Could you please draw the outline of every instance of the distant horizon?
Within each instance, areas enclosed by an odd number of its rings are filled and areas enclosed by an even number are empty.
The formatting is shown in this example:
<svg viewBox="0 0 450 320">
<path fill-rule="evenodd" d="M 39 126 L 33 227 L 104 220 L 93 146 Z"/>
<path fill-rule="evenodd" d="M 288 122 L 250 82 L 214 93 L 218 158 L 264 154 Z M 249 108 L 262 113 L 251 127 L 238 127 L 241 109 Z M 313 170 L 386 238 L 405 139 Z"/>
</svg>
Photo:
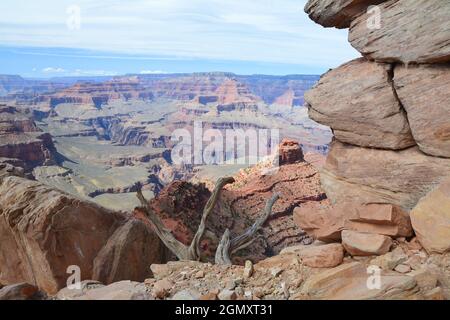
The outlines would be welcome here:
<svg viewBox="0 0 450 320">
<path fill-rule="evenodd" d="M 68 48 L 15 47 L 0 46 L 0 75 L 17 75 L 27 79 L 40 79 L 65 78 L 110 77 L 132 75 L 161 75 L 221 72 L 247 76 L 254 75 L 280 76 L 301 75 L 321 75 L 337 64 L 330 67 L 317 67 L 304 64 L 266 63 L 251 61 L 229 60 L 216 60 L 196 58 L 176 57 L 160 57 L 141 55 L 135 55 Z M 59 67 L 50 67 L 55 64 Z M 14 63 L 7 62 L 14 61 Z"/>
<path fill-rule="evenodd" d="M 215 70 L 217 71 L 192 72 L 170 73 L 146 74 L 128 73 L 113 75 L 100 75 L 102 76 L 91 75 L 75 76 L 77 75 L 69 76 L 36 77 L 29 77 L 18 74 L 12 74 L 0 73 L 0 77 L 3 76 L 16 76 L 20 77 L 25 80 L 47 81 L 55 79 L 112 79 L 118 77 L 125 77 L 142 76 L 140 77 L 153 76 L 157 77 L 172 76 L 195 75 L 219 74 L 230 75 L 240 77 L 271 77 L 278 78 L 301 77 L 320 77 L 320 74 L 307 74 L 303 73 L 287 74 L 265 74 L 261 73 L 247 74 L 242 74 L 226 71 L 221 71 Z"/>
</svg>

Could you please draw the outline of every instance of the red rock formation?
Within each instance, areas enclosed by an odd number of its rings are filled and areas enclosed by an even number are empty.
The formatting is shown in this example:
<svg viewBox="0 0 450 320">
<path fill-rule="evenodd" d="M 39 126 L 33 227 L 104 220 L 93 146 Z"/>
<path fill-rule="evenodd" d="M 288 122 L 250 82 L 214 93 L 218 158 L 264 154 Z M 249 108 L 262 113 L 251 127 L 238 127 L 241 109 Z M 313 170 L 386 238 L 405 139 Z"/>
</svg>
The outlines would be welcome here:
<svg viewBox="0 0 450 320">
<path fill-rule="evenodd" d="M 69 266 L 79 266 L 82 280 L 98 278 L 105 282 L 132 279 L 142 281 L 151 275 L 148 265 L 165 261 L 164 248 L 154 233 L 137 221 L 130 220 L 125 214 L 104 209 L 92 203 L 75 198 L 36 182 L 12 176 L 0 179 L 0 256 L 0 283 L 11 284 L 21 282 L 28 282 L 51 294 L 66 286 L 66 280 L 70 276 L 67 272 Z"/>
<path fill-rule="evenodd" d="M 279 165 L 292 164 L 300 161 L 304 161 L 304 157 L 303 152 L 298 142 L 292 140 L 286 139 L 284 139 L 281 143 L 279 149 Z"/>
<path fill-rule="evenodd" d="M 210 217 L 207 226 L 207 235 L 203 244 L 203 248 L 210 257 L 214 254 L 217 242 L 227 227 L 235 235 L 240 234 L 254 222 L 261 214 L 268 198 L 274 193 L 278 192 L 281 196 L 273 209 L 273 214 L 268 220 L 262 231 L 263 239 L 254 243 L 248 250 L 244 250 L 236 255 L 234 262 L 242 263 L 247 259 L 259 260 L 278 253 L 286 246 L 303 243 L 310 243 L 311 239 L 299 228 L 295 225 L 292 214 L 294 208 L 299 206 L 313 208 L 326 207 L 330 205 L 320 187 L 319 177 L 315 168 L 307 162 L 297 162 L 303 160 L 301 150 L 294 141 L 286 141 L 289 149 L 286 163 L 278 168 L 273 174 L 265 175 L 264 171 L 269 163 L 258 165 L 235 176 L 236 182 L 223 190 L 220 200 L 214 212 Z M 163 220 L 167 228 L 173 232 L 177 239 L 188 245 L 200 222 L 201 213 L 210 193 L 203 184 L 195 185 L 185 182 L 176 181 L 165 188 L 156 198 L 151 201 L 151 205 Z M 136 211 L 135 215 L 145 221 L 142 212 Z"/>
<path fill-rule="evenodd" d="M 0 158 L 20 160 L 24 165 L 25 169 L 29 170 L 38 165 L 44 165 L 54 163 L 54 158 L 55 148 L 50 134 L 41 132 L 36 126 L 29 116 L 15 108 L 2 105 L 0 108 Z"/>
</svg>

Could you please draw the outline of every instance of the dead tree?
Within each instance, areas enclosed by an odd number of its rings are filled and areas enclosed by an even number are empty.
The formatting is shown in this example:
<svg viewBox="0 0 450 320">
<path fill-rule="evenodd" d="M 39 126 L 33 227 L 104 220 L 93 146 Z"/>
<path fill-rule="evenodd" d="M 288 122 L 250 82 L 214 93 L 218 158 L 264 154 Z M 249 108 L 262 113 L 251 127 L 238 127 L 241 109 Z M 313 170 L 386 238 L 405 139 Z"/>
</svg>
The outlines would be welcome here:
<svg viewBox="0 0 450 320">
<path fill-rule="evenodd" d="M 196 232 L 190 245 L 188 246 L 182 243 L 175 238 L 170 230 L 166 229 L 160 218 L 152 209 L 142 193 L 142 188 L 140 184 L 136 184 L 137 197 L 141 203 L 142 209 L 151 223 L 155 232 L 167 248 L 180 260 L 200 261 L 201 255 L 200 244 L 206 229 L 206 223 L 207 219 L 213 210 L 219 198 L 220 193 L 223 187 L 234 182 L 234 178 L 230 177 L 225 177 L 218 180 L 212 194 L 204 208 L 200 224 Z M 217 249 L 214 261 L 218 264 L 231 264 L 230 256 L 236 252 L 248 246 L 254 241 L 256 233 L 262 226 L 270 215 L 274 204 L 280 196 L 275 195 L 267 202 L 263 216 L 258 219 L 245 233 L 230 240 L 230 231 L 226 229 Z"/>
<path fill-rule="evenodd" d="M 279 194 L 274 194 L 267 202 L 262 216 L 257 219 L 254 224 L 241 235 L 237 236 L 230 240 L 230 232 L 227 228 L 224 233 L 216 251 L 215 258 L 215 264 L 231 265 L 231 256 L 238 251 L 247 247 L 253 243 L 256 238 L 256 234 L 258 231 L 268 219 L 272 211 L 272 207 L 279 198 Z"/>
</svg>

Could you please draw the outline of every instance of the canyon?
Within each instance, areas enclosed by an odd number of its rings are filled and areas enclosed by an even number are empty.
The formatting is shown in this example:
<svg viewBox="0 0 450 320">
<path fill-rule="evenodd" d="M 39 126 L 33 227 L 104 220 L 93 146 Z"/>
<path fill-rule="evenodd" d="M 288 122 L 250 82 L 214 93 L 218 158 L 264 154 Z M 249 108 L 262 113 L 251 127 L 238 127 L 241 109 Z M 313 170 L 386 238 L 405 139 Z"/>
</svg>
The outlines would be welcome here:
<svg viewBox="0 0 450 320">
<path fill-rule="evenodd" d="M 134 186 L 137 181 L 145 185 L 147 196 L 152 197 L 166 185 L 176 179 L 213 179 L 222 172 L 235 172 L 247 165 L 176 165 L 169 155 L 177 142 L 171 137 L 176 128 L 193 132 L 194 122 L 201 123 L 203 130 L 218 130 L 224 133 L 228 130 L 280 130 L 280 138 L 291 138 L 301 142 L 305 151 L 321 154 L 326 153 L 331 135 L 329 129 L 310 120 L 303 105 L 303 93 L 317 81 L 318 76 L 241 76 L 228 73 L 211 73 L 146 75 L 135 75 L 86 79 L 59 78 L 35 81 L 22 79 L 17 76 L 2 76 L 3 93 L 0 98 L 4 110 L 11 108 L 33 127 L 46 144 L 54 144 L 45 150 L 46 157 L 51 158 L 52 162 L 34 151 L 40 146 L 30 136 L 36 133 L 19 133 L 23 140 L 11 141 L 17 134 L 11 132 L 2 134 L 1 158 L 26 162 L 28 174 L 39 181 L 79 197 L 92 200 L 111 209 L 132 210 L 137 203 Z M 10 113 L 1 112 L 4 125 L 17 116 Z M 28 153 L 37 158 L 34 162 L 19 152 Z"/>
<path fill-rule="evenodd" d="M 65 83 L 62 87 L 42 93 L 18 94 L 16 89 L 30 84 L 2 85 L 0 169 L 0 299 L 121 300 L 309 300 L 313 299 L 354 300 L 361 299 L 450 300 L 450 225 L 449 78 L 450 48 L 450 3 L 437 0 L 309 0 L 304 9 L 311 19 L 324 27 L 349 28 L 349 42 L 363 55 L 320 76 L 240 76 L 224 73 L 111 77 L 91 82 Z M 195 121 L 200 121 L 207 130 L 279 128 L 281 138 L 270 155 L 255 164 L 195 165 L 188 163 L 174 164 L 170 151 L 175 147 L 170 134 L 177 129 L 195 130 Z M 66 287 L 67 266 L 81 266 L 80 288 Z M 374 4 L 380 11 L 382 28 L 368 28 Z M 239 242 L 250 234 L 251 241 Z"/>
</svg>

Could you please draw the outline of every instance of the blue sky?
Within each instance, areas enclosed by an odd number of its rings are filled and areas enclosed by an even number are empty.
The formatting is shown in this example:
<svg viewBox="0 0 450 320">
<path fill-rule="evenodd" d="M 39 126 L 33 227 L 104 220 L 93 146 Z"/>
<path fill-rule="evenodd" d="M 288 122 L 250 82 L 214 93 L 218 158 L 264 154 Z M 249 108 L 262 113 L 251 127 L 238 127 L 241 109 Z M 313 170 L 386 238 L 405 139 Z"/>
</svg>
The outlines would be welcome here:
<svg viewBox="0 0 450 320">
<path fill-rule="evenodd" d="M 312 22 L 303 11 L 305 0 L 95 0 L 14 0 L 16 1 L 0 1 L 0 74 L 18 74 L 27 77 L 84 76 L 113 75 L 131 73 L 165 73 L 215 71 L 227 71 L 242 74 L 319 74 L 360 55 L 347 43 L 347 30 L 326 29 Z"/>
</svg>

